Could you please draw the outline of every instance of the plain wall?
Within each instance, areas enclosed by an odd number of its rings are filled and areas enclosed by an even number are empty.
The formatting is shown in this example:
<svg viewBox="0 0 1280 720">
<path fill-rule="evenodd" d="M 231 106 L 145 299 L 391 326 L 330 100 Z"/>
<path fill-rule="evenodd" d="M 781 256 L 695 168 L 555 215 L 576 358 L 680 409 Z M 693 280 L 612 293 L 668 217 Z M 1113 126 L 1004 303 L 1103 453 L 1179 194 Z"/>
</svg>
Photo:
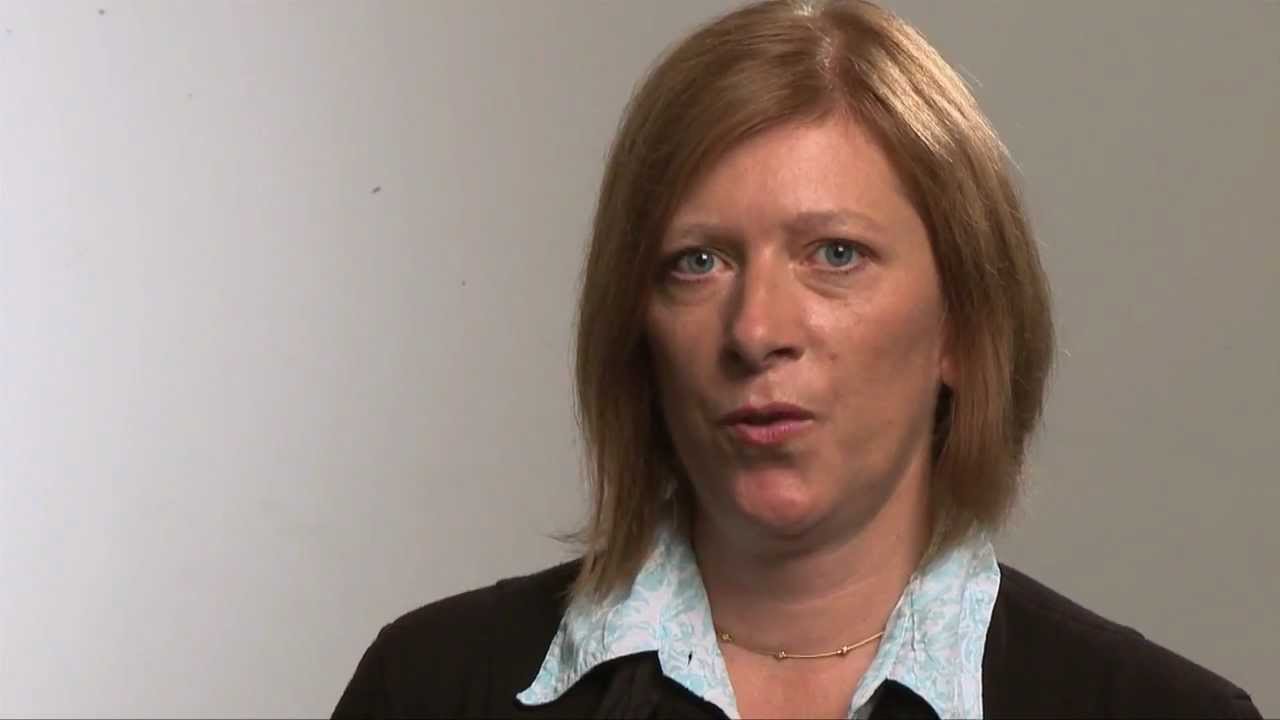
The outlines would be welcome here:
<svg viewBox="0 0 1280 720">
<path fill-rule="evenodd" d="M 326 716 L 379 626 L 421 603 L 567 558 L 548 533 L 572 528 L 583 506 L 570 394 L 570 326 L 581 253 L 606 147 L 630 90 L 660 49 L 731 2 L 43 2 L 11 0 L 0 4 L 0 708 L 6 716 Z M 1086 605 L 1223 674 L 1251 691 L 1264 714 L 1280 712 L 1280 558 L 1275 521 L 1280 499 L 1273 458 L 1280 419 L 1279 307 L 1280 2 L 941 2 L 893 1 L 971 81 L 1018 163 L 1052 283 L 1061 343 L 1044 429 L 1031 461 L 1032 493 L 1000 547 L 1003 558 Z"/>
</svg>

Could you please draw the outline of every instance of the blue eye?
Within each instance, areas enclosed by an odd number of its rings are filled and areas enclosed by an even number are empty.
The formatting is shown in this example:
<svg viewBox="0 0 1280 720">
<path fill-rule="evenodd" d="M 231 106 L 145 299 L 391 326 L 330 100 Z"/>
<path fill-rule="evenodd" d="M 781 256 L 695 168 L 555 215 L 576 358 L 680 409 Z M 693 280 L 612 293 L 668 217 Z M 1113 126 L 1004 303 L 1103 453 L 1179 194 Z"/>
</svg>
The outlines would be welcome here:
<svg viewBox="0 0 1280 720">
<path fill-rule="evenodd" d="M 821 250 L 823 258 L 827 263 L 834 267 L 843 267 L 848 265 L 854 261 L 856 257 L 861 254 L 858 250 L 852 243 L 840 241 L 834 241 L 826 243 L 822 246 Z"/>
<path fill-rule="evenodd" d="M 715 266 L 716 258 L 714 254 L 705 250 L 692 250 L 677 258 L 675 269 L 679 272 L 692 275 L 702 275 L 711 272 Z"/>
</svg>

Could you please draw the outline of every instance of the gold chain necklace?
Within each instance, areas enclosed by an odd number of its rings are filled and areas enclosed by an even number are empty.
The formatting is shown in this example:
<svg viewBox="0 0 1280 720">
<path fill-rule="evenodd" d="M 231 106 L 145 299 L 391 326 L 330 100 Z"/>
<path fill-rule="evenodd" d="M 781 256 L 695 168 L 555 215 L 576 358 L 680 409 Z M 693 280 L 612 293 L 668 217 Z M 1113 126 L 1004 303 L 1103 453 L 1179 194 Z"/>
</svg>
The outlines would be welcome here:
<svg viewBox="0 0 1280 720">
<path fill-rule="evenodd" d="M 720 641 L 736 645 L 749 652 L 774 658 L 779 661 L 790 659 L 817 659 L 845 655 L 852 651 L 876 640 L 883 636 L 884 630 L 854 644 L 842 646 L 838 649 L 828 652 L 812 654 L 801 654 L 789 653 L 783 650 L 773 651 L 764 651 L 744 646 L 737 642 L 731 633 L 721 630 L 717 628 L 717 634 Z"/>
</svg>

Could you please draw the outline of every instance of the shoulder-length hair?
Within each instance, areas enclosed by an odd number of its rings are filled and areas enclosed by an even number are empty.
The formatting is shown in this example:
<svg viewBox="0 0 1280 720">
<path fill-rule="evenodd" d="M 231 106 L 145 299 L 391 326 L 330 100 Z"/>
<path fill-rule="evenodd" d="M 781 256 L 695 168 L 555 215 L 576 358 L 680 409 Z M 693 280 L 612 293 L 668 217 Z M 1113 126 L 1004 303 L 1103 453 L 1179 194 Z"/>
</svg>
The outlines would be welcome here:
<svg viewBox="0 0 1280 720">
<path fill-rule="evenodd" d="M 818 2 L 770 0 L 745 6 L 704 25 L 665 53 L 630 99 L 608 157 L 598 197 L 577 316 L 576 389 L 591 500 L 588 522 L 573 538 L 583 544 L 583 561 L 572 595 L 597 599 L 628 586 L 650 551 L 656 528 L 666 514 L 672 488 L 688 490 L 658 405 L 658 392 L 644 325 L 662 235 L 684 193 L 716 161 L 749 137 L 783 124 L 814 122 L 842 112 L 872 133 L 886 150 L 927 228 L 939 276 L 957 374 L 954 388 L 941 387 L 934 427 L 931 481 L 934 550 L 953 544 L 977 526 L 996 529 L 1004 523 L 1019 491 L 1026 448 L 1042 411 L 1044 389 L 1054 350 L 1049 291 L 1006 151 L 963 81 L 914 28 L 875 4 L 854 0 Z"/>
</svg>

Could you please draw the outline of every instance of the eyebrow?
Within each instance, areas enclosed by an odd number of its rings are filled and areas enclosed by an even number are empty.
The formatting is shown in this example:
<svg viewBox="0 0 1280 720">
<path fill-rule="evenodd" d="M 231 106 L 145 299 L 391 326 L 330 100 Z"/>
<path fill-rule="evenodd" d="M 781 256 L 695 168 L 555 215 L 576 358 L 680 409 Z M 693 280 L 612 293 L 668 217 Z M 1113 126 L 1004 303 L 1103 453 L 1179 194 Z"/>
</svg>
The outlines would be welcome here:
<svg viewBox="0 0 1280 720">
<path fill-rule="evenodd" d="M 781 225 L 789 235 L 801 235 L 823 229 L 847 228 L 852 225 L 861 225 L 874 232 L 885 232 L 884 225 L 866 213 L 850 209 L 804 211 L 794 214 Z M 688 237 L 723 238 L 735 235 L 735 231 L 728 226 L 713 222 L 693 221 L 679 224 L 672 229 L 669 235 L 671 240 L 682 240 Z"/>
</svg>

